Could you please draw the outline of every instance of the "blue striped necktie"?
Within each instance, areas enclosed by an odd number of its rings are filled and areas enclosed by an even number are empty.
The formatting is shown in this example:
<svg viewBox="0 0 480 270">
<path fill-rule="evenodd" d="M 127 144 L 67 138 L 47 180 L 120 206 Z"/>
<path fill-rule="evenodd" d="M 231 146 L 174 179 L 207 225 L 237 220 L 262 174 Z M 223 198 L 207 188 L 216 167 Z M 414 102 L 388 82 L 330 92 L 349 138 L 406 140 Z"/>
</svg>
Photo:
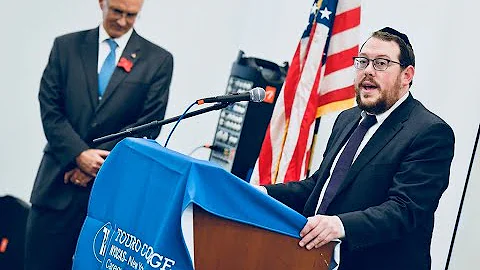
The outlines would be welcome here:
<svg viewBox="0 0 480 270">
<path fill-rule="evenodd" d="M 377 121 L 375 115 L 371 115 L 367 114 L 366 116 L 357 127 L 352 134 L 349 139 L 336 164 L 331 176 L 323 198 L 322 199 L 320 206 L 316 214 L 325 214 L 328 207 L 329 206 L 346 176 L 353 162 L 354 157 L 365 135 L 369 128 L 373 126 Z"/>
<path fill-rule="evenodd" d="M 106 40 L 111 50 L 104 62 L 98 75 L 98 88 L 99 98 L 100 100 L 104 93 L 110 79 L 115 69 L 116 65 L 116 57 L 115 52 L 117 45 L 118 47 L 117 43 L 112 39 L 110 38 Z"/>
</svg>

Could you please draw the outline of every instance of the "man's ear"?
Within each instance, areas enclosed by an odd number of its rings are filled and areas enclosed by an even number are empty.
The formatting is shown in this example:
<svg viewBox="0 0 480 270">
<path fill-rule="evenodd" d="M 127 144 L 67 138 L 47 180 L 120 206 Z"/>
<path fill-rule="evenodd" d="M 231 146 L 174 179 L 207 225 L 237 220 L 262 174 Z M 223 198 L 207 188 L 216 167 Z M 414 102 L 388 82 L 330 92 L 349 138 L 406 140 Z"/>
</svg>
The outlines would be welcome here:
<svg viewBox="0 0 480 270">
<path fill-rule="evenodd" d="M 407 66 L 402 72 L 402 86 L 408 86 L 413 79 L 415 71 L 415 68 L 411 65 Z"/>
</svg>

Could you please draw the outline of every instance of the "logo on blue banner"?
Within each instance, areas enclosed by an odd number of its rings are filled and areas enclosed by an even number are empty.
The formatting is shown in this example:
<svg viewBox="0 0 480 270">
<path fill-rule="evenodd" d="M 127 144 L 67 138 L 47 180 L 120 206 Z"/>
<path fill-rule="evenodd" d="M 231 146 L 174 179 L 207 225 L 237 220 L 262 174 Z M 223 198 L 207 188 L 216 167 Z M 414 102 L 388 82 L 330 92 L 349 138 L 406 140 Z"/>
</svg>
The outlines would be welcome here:
<svg viewBox="0 0 480 270">
<path fill-rule="evenodd" d="M 113 229 L 112 225 L 108 222 L 99 229 L 95 235 L 93 243 L 93 249 L 94 255 L 96 259 L 99 263 L 102 263 L 104 259 L 106 253 L 107 247 L 107 243 L 111 241 L 109 241 L 111 237 Z"/>
<path fill-rule="evenodd" d="M 172 269 L 175 264 L 175 260 L 166 257 L 157 253 L 152 246 L 144 242 L 136 236 L 123 230 L 124 229 L 114 227 L 109 221 L 101 227 L 96 233 L 93 240 L 93 252 L 96 259 L 102 266 L 102 268 L 111 269 L 125 269 L 125 268 L 142 270 L 151 268 L 155 269 L 160 268 L 161 270 Z"/>
</svg>

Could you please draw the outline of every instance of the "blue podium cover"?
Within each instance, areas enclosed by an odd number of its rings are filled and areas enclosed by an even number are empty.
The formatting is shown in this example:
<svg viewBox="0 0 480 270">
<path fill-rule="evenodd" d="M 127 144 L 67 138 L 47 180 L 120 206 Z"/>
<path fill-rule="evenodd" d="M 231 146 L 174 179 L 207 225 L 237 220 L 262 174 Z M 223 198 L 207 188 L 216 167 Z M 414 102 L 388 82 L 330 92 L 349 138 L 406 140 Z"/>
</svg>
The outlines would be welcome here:
<svg viewBox="0 0 480 270">
<path fill-rule="evenodd" d="M 82 228 L 75 252 L 73 269 L 178 269 L 193 269 L 194 266 L 182 232 L 181 219 L 183 213 L 192 203 L 219 217 L 251 225 L 293 237 L 299 238 L 299 233 L 306 222 L 306 218 L 221 168 L 209 162 L 194 159 L 163 147 L 153 140 L 128 138 L 118 143 L 106 160 L 98 174 L 91 193 L 87 216 Z"/>
</svg>

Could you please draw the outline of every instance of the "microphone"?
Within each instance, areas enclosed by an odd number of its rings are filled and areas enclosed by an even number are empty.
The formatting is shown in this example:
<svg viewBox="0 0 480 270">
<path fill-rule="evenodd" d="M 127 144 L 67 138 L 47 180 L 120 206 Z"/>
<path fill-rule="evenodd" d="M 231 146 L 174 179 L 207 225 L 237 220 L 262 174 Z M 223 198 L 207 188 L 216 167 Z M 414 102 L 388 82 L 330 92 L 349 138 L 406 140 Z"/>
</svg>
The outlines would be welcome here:
<svg viewBox="0 0 480 270">
<path fill-rule="evenodd" d="M 256 87 L 248 91 L 239 93 L 235 93 L 226 95 L 205 98 L 197 100 L 196 103 L 199 105 L 206 103 L 218 103 L 216 102 L 225 103 L 232 103 L 236 102 L 243 101 L 262 102 L 264 99 L 266 94 L 264 89 L 260 87 Z"/>
</svg>

